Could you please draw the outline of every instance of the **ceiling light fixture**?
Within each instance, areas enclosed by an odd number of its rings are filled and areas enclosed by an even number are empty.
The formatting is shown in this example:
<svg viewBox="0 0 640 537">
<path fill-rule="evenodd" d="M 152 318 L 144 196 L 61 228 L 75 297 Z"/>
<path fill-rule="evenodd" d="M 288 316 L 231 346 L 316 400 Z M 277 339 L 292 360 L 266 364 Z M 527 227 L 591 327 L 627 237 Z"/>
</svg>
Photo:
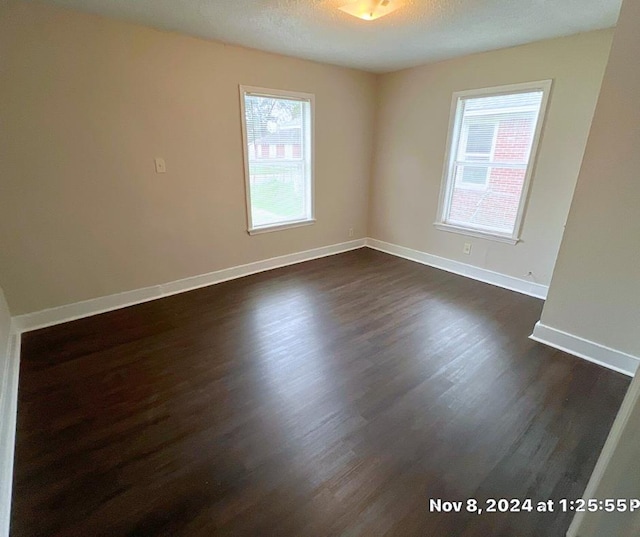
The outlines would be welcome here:
<svg viewBox="0 0 640 537">
<path fill-rule="evenodd" d="M 341 10 L 351 15 L 367 21 L 375 20 L 396 10 L 398 6 L 394 1 L 392 4 L 391 0 L 355 0 L 339 8 Z"/>
</svg>

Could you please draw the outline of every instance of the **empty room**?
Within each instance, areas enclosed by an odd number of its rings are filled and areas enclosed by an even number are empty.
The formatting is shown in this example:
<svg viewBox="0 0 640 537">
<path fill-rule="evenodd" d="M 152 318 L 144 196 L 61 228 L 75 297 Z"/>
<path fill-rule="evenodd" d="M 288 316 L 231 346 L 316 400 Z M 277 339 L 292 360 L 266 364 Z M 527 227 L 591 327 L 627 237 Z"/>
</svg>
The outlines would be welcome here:
<svg viewBox="0 0 640 537">
<path fill-rule="evenodd" d="M 630 537 L 640 535 L 640 380 L 634 378 L 640 359 L 640 1 L 621 0 L 0 0 L 0 537 L 272 536 L 277 537 Z"/>
</svg>

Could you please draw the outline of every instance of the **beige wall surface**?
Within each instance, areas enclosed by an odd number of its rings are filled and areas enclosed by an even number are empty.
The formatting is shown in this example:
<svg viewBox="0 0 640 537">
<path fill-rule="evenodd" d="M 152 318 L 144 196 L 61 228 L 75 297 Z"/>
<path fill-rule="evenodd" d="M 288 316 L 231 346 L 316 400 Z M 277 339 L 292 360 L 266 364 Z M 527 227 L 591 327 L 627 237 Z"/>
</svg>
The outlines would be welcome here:
<svg viewBox="0 0 640 537">
<path fill-rule="evenodd" d="M 375 75 L 191 38 L 41 5 L 19 3 L 4 8 L 0 19 L 0 154 L 2 177 L 0 201 L 0 279 L 13 315 L 167 282 L 258 260 L 350 240 L 347 229 L 354 228 L 354 239 L 366 236 L 376 82 Z M 316 126 L 315 225 L 253 236 L 247 234 L 238 84 L 314 93 L 316 97 Z M 154 157 L 164 157 L 168 173 L 155 174 Z"/>
<path fill-rule="evenodd" d="M 640 1 L 627 0 L 624 5 L 598 103 L 566 229 L 542 318 L 543 324 L 640 357 L 640 70 L 637 65 L 640 48 Z"/>
<path fill-rule="evenodd" d="M 612 39 L 612 30 L 605 30 L 474 55 L 383 75 L 379 83 L 377 130 L 369 222 L 370 236 L 382 240 L 519 278 L 549 284 L 585 146 Z M 546 122 L 539 147 L 537 165 L 532 181 L 530 198 L 521 233 L 522 242 L 515 246 L 437 230 L 433 225 L 436 219 L 443 170 L 452 92 L 553 78 L 553 85 Z M 463 255 L 464 242 L 472 242 L 472 255 Z M 534 278 L 526 278 L 530 270 Z"/>
<path fill-rule="evenodd" d="M 640 100 L 640 71 L 637 67 L 640 48 L 640 1 L 626 0 L 623 4 L 574 197 L 542 319 L 546 325 L 640 357 Z M 586 498 L 640 499 L 640 375 L 636 374 L 623 403 L 585 493 Z M 640 535 L 640 512 L 582 513 L 576 516 L 567 534 L 571 537 L 634 537 Z"/>
<path fill-rule="evenodd" d="M 0 288 L 0 388 L 2 388 L 4 380 L 3 371 L 4 373 L 5 360 L 7 356 L 11 323 L 11 317 L 8 306 L 6 302 L 2 288 Z M 2 399 L 1 392 L 0 394 L 0 400 Z"/>
</svg>

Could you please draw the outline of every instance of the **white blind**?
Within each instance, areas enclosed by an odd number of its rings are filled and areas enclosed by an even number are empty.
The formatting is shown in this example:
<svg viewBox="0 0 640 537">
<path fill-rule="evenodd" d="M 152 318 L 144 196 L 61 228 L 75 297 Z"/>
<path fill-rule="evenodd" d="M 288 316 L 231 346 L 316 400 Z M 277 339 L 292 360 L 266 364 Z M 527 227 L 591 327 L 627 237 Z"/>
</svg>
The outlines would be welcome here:
<svg viewBox="0 0 640 537">
<path fill-rule="evenodd" d="M 453 155 L 448 181 L 448 203 L 444 221 L 449 224 L 506 235 L 513 234 L 519 210 L 533 142 L 544 94 L 542 90 L 480 97 L 466 97 L 459 100 L 455 125 Z"/>
<path fill-rule="evenodd" d="M 311 180 L 311 100 L 286 98 L 274 95 L 258 95 L 244 92 L 245 125 L 246 133 L 249 195 L 252 229 L 261 228 L 312 219 Z"/>
</svg>

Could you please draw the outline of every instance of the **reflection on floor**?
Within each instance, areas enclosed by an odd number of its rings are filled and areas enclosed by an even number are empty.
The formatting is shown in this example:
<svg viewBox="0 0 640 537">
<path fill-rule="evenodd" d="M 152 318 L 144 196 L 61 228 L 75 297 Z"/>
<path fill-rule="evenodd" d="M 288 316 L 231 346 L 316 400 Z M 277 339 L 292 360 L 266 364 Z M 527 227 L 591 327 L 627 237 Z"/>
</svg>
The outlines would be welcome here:
<svg viewBox="0 0 640 537">
<path fill-rule="evenodd" d="M 571 513 L 470 514 L 429 513 L 429 499 L 531 498 L 535 501 L 580 497 L 629 382 L 626 377 L 526 339 L 541 314 L 541 301 L 366 249 L 362 249 L 233 281 L 28 334 L 23 337 L 12 527 L 14 536 L 310 536 L 561 537 L 569 525 Z"/>
</svg>

